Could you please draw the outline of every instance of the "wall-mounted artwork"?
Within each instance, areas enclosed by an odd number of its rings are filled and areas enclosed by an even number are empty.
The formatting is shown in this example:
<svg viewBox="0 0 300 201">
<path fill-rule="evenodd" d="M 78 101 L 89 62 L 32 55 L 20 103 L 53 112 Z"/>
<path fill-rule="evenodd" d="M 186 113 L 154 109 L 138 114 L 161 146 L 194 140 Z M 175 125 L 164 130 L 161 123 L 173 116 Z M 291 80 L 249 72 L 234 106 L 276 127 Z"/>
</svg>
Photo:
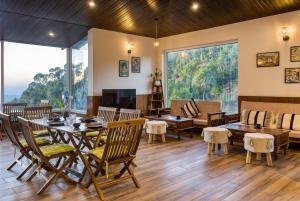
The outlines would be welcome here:
<svg viewBox="0 0 300 201">
<path fill-rule="evenodd" d="M 300 68 L 285 68 L 285 83 L 300 83 Z"/>
<path fill-rule="evenodd" d="M 257 53 L 257 67 L 272 67 L 279 66 L 279 53 L 278 51 L 276 52 L 269 52 L 261 53 Z"/>
<path fill-rule="evenodd" d="M 125 60 L 120 60 L 119 63 L 119 77 L 129 77 L 129 62 Z"/>
<path fill-rule="evenodd" d="M 141 58 L 139 57 L 132 57 L 131 60 L 131 72 L 134 73 L 140 73 Z"/>
<path fill-rule="evenodd" d="M 293 62 L 300 62 L 300 46 L 292 46 L 290 49 L 290 61 Z"/>
</svg>

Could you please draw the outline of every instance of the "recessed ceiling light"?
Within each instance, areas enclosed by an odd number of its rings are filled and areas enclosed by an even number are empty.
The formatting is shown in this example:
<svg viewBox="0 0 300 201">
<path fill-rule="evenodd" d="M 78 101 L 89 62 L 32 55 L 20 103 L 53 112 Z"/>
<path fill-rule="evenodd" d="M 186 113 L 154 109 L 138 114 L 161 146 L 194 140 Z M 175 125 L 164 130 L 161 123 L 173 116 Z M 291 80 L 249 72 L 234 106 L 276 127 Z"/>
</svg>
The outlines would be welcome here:
<svg viewBox="0 0 300 201">
<path fill-rule="evenodd" d="M 92 0 L 90 0 L 88 3 L 88 5 L 92 8 L 96 6 L 95 2 Z"/>
<path fill-rule="evenodd" d="M 47 33 L 49 34 L 48 35 L 51 37 L 55 37 L 55 33 L 51 31 Z"/>
<path fill-rule="evenodd" d="M 191 6 L 191 8 L 193 11 L 197 11 L 198 10 L 200 6 L 198 2 L 193 2 Z"/>
</svg>

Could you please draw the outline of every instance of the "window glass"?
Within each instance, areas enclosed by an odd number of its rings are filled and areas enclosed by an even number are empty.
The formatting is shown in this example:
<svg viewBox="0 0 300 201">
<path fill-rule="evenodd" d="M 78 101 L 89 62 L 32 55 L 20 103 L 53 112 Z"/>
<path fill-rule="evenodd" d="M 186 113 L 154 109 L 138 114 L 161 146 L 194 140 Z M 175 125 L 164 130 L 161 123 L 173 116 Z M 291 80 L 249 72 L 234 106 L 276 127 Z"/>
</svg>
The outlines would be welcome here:
<svg viewBox="0 0 300 201">
<path fill-rule="evenodd" d="M 190 99 L 190 98 L 206 100 L 222 100 L 222 110 L 229 113 L 233 113 L 237 112 L 238 82 L 238 43 L 231 43 L 229 44 L 225 44 L 184 50 L 167 52 L 167 105 L 170 106 L 170 100 L 175 99 Z"/>
<path fill-rule="evenodd" d="M 60 48 L 44 46 L 24 44 L 19 43 L 5 42 L 4 45 L 4 102 L 26 102 L 28 105 L 33 106 L 40 105 L 41 100 L 48 100 L 50 104 L 55 108 L 62 108 L 62 93 L 66 88 L 66 50 Z"/>
<path fill-rule="evenodd" d="M 71 81 L 71 87 L 73 96 L 73 100 L 72 109 L 77 110 L 86 110 L 87 108 L 88 83 L 88 44 L 87 37 L 85 37 L 74 45 L 72 48 L 72 60 Z"/>
</svg>

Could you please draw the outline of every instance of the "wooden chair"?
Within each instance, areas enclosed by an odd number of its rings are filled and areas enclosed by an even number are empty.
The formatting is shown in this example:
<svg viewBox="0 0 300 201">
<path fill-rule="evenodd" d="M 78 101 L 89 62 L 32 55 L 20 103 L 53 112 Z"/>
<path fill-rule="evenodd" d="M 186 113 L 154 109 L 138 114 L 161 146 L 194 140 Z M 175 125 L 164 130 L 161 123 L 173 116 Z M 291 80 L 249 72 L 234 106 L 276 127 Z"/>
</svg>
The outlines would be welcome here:
<svg viewBox="0 0 300 201">
<path fill-rule="evenodd" d="M 105 122 L 111 122 L 115 120 L 116 118 L 117 108 L 107 107 L 105 107 L 99 106 L 98 111 L 98 116 L 103 117 Z M 86 133 L 86 136 L 90 139 L 95 138 L 101 135 L 103 131 L 101 128 L 99 131 L 95 131 Z"/>
<path fill-rule="evenodd" d="M 27 104 L 28 103 L 6 103 L 2 105 L 3 107 L 2 109 L 3 113 L 10 115 L 11 121 L 13 122 L 17 122 L 17 116 L 19 116 L 23 117 L 24 115 L 24 109 L 26 108 Z"/>
<path fill-rule="evenodd" d="M 107 125 L 108 137 L 105 146 L 95 148 L 89 151 L 85 157 L 84 163 L 91 177 L 92 182 L 96 189 L 98 195 L 101 200 L 105 200 L 103 194 L 100 188 L 109 185 L 120 182 L 127 179 L 132 179 L 136 187 L 139 188 L 140 186 L 130 167 L 131 164 L 135 157 L 139 144 L 141 137 L 142 132 L 145 119 L 141 118 L 140 119 L 119 121 L 115 122 L 109 122 Z M 125 164 L 117 173 L 109 173 L 109 166 L 113 164 Z M 95 162 L 97 166 L 94 173 L 91 167 L 91 161 Z M 127 170 L 128 175 L 124 175 Z M 97 177 L 100 172 L 101 176 Z"/>
<path fill-rule="evenodd" d="M 43 118 L 44 113 L 45 114 L 48 114 L 50 117 L 52 114 L 52 106 L 38 106 L 36 107 L 26 107 L 24 110 L 24 118 L 28 120 L 39 119 Z M 47 128 L 36 125 L 34 125 L 33 129 L 33 133 L 38 136 L 47 136 L 50 134 Z M 55 131 L 56 130 L 52 130 L 53 134 Z"/>
<path fill-rule="evenodd" d="M 121 120 L 128 120 L 137 119 L 139 118 L 141 114 L 141 110 L 127 109 L 120 109 L 120 112 L 118 120 L 120 121 Z"/>
<path fill-rule="evenodd" d="M 11 117 L 8 115 L 0 112 L 0 117 L 3 127 L 3 129 L 7 135 L 15 149 L 18 149 L 21 154 L 18 158 L 14 160 L 14 161 L 7 169 L 7 170 L 11 170 L 16 164 L 18 164 L 26 169 L 16 178 L 19 179 L 31 169 L 33 165 L 33 163 L 26 167 L 21 163 L 21 159 L 25 156 L 26 157 L 30 160 L 32 159 L 32 155 L 30 152 L 30 148 L 24 139 L 21 139 L 15 132 L 12 127 L 11 121 Z M 36 143 L 40 146 L 50 144 L 49 140 L 45 138 L 38 138 Z"/>
<path fill-rule="evenodd" d="M 69 164 L 75 160 L 76 153 L 74 152 L 75 148 L 67 144 L 60 143 L 39 147 L 35 136 L 32 131 L 33 124 L 27 120 L 21 117 L 18 117 L 18 121 L 20 122 L 21 126 L 25 139 L 32 151 L 34 160 L 38 161 L 38 164 L 35 169 L 30 176 L 27 181 L 31 180 L 36 174 L 40 172 L 40 169 L 44 169 L 53 173 L 48 180 L 43 174 L 43 178 L 47 180 L 44 185 L 40 189 L 36 194 L 40 194 L 45 191 L 46 188 L 52 183 L 60 176 L 67 181 L 71 183 L 76 184 L 77 183 L 67 176 L 63 171 L 67 166 Z M 51 160 L 56 159 L 60 160 L 61 158 L 65 158 L 63 164 L 59 167 L 51 163 Z"/>
</svg>

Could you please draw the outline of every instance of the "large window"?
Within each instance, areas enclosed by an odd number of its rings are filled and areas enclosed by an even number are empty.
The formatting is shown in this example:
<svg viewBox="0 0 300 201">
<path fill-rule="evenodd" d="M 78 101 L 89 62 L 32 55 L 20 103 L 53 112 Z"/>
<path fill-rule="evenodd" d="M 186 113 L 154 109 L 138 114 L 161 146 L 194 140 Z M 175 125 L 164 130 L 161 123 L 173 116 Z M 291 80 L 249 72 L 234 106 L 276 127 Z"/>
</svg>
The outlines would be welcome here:
<svg viewBox="0 0 300 201">
<path fill-rule="evenodd" d="M 76 110 L 86 110 L 87 106 L 88 81 L 88 44 L 87 37 L 85 37 L 74 45 L 72 48 L 72 60 L 71 81 L 71 90 L 74 98 L 73 101 L 72 107 Z"/>
<path fill-rule="evenodd" d="M 231 113 L 237 112 L 238 81 L 238 43 L 229 43 L 231 44 L 226 44 L 176 51 L 170 51 L 166 53 L 167 61 L 167 105 L 169 105 L 171 99 L 188 99 L 192 98 L 206 100 L 222 100 L 222 110 Z"/>
<path fill-rule="evenodd" d="M 41 101 L 45 99 L 50 101 L 50 104 L 55 108 L 62 108 L 62 93 L 66 88 L 66 49 L 44 46 L 33 45 L 8 42 L 4 42 L 4 102 L 25 102 L 29 105 L 39 105 Z"/>
</svg>

